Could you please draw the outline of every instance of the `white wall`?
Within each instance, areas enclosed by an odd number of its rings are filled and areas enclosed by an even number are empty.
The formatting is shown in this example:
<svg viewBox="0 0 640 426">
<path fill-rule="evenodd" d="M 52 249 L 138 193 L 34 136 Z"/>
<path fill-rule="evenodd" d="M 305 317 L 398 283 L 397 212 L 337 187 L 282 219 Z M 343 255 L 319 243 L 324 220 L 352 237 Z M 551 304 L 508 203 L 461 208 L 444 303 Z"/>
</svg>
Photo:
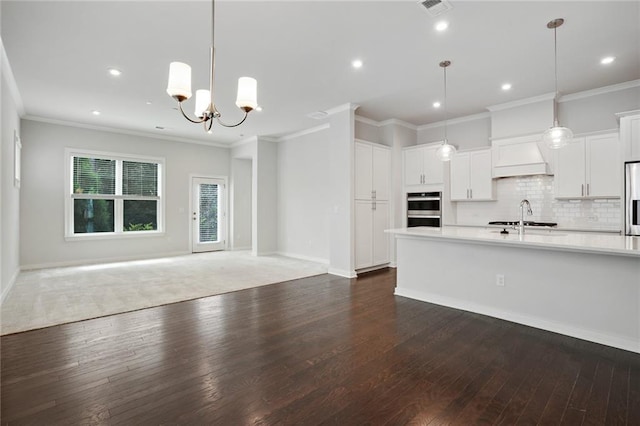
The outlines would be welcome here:
<svg viewBox="0 0 640 426">
<path fill-rule="evenodd" d="M 252 239 L 252 159 L 239 159 L 233 158 L 231 166 L 231 189 L 230 198 L 231 214 L 230 233 L 231 249 L 238 250 L 251 249 Z"/>
<path fill-rule="evenodd" d="M 252 234 L 254 254 L 259 255 L 272 254 L 278 252 L 277 241 L 277 199 L 278 195 L 277 190 L 277 147 L 275 142 L 270 141 L 258 138 L 257 143 L 257 153 L 256 160 L 253 161 L 256 190 L 253 194 L 253 201 L 256 208 L 256 213 L 253 218 L 255 223 Z"/>
<path fill-rule="evenodd" d="M 329 130 L 324 126 L 313 132 L 288 138 L 278 144 L 278 251 L 284 254 L 325 263 L 329 263 L 329 220 L 331 213 L 331 193 L 327 171 L 329 167 Z"/>
<path fill-rule="evenodd" d="M 471 119 L 453 120 L 447 124 L 447 136 L 449 143 L 457 147 L 458 150 L 463 150 L 490 146 L 491 128 L 491 117 L 487 114 L 469 117 Z M 431 125 L 419 126 L 417 134 L 417 144 L 424 144 L 442 141 L 444 134 L 443 122 L 439 122 Z"/>
<path fill-rule="evenodd" d="M 110 132 L 23 120 L 22 125 L 23 155 L 23 167 L 22 192 L 20 202 L 21 221 L 20 234 L 20 263 L 26 268 L 125 259 L 153 257 L 190 252 L 190 227 L 189 206 L 190 174 L 208 176 L 229 176 L 229 153 L 227 149 Z M 66 147 L 138 155 L 146 155 L 165 158 L 166 179 L 165 202 L 165 233 L 161 236 L 103 240 L 65 241 L 64 237 L 65 151 Z"/>
<path fill-rule="evenodd" d="M 0 39 L 0 72 L 1 76 L 0 93 L 1 102 L 0 118 L 1 139 L 0 160 L 0 234 L 1 238 L 0 253 L 0 302 L 5 298 L 14 282 L 20 269 L 19 257 L 20 245 L 19 238 L 20 216 L 20 190 L 14 186 L 14 134 L 21 135 L 19 111 L 18 105 L 20 101 L 18 93 L 10 85 L 15 85 Z"/>
<path fill-rule="evenodd" d="M 491 137 L 494 139 L 516 136 L 527 135 L 539 132 L 541 133 L 552 125 L 553 121 L 553 97 L 545 96 L 541 96 L 542 100 L 521 105 L 518 102 L 491 107 Z"/>
<path fill-rule="evenodd" d="M 620 127 L 615 114 L 621 112 L 636 110 L 640 108 L 640 87 L 631 87 L 627 89 L 611 91 L 598 95 L 575 99 L 568 95 L 559 105 L 559 116 L 561 124 L 570 128 L 574 134 L 585 133 L 603 130 L 616 129 Z M 626 85 L 620 85 L 622 88 Z"/>
<path fill-rule="evenodd" d="M 354 116 L 355 120 L 354 126 L 354 130 L 355 138 L 375 143 L 384 143 L 384 137 L 382 136 L 380 127 L 369 120 L 358 116 Z"/>
<path fill-rule="evenodd" d="M 328 182 L 330 189 L 331 209 L 329 233 L 330 240 L 329 265 L 329 272 L 336 275 L 351 277 L 355 276 L 354 264 L 353 191 L 354 156 L 354 139 L 355 135 L 354 122 L 354 105 L 348 104 L 330 116 L 329 140 L 330 160 L 328 170 Z"/>
</svg>

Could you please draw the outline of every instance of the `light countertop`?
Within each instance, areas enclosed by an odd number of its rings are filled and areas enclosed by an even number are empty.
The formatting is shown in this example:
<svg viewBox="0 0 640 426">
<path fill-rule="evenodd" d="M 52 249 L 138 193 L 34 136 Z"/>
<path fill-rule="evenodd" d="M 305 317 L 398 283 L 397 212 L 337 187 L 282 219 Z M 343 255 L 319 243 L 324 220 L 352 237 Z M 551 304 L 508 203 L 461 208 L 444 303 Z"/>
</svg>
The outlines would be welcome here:
<svg viewBox="0 0 640 426">
<path fill-rule="evenodd" d="M 461 240 L 475 243 L 496 244 L 527 248 L 595 253 L 628 256 L 640 258 L 640 237 L 625 236 L 607 233 L 586 233 L 564 232 L 557 230 L 548 230 L 536 228 L 526 228 L 524 235 L 520 236 L 516 230 L 508 229 L 509 234 L 500 234 L 501 229 L 491 228 L 456 226 L 445 226 L 441 228 L 420 227 L 392 229 L 385 231 L 397 236 L 418 237 L 429 239 Z"/>
</svg>

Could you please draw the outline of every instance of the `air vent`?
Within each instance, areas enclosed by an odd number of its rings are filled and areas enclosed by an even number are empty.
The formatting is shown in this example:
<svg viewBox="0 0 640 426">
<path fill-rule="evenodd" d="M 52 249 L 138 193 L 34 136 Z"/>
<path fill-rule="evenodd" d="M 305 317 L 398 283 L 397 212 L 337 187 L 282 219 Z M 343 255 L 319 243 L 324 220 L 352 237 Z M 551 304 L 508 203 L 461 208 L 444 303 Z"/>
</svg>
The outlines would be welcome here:
<svg viewBox="0 0 640 426">
<path fill-rule="evenodd" d="M 314 112 L 307 114 L 307 117 L 314 119 L 319 120 L 326 118 L 328 115 L 328 113 L 324 111 L 318 111 Z"/>
<path fill-rule="evenodd" d="M 424 0 L 419 2 L 429 14 L 434 17 L 452 9 L 451 5 L 448 1 L 444 0 Z"/>
</svg>

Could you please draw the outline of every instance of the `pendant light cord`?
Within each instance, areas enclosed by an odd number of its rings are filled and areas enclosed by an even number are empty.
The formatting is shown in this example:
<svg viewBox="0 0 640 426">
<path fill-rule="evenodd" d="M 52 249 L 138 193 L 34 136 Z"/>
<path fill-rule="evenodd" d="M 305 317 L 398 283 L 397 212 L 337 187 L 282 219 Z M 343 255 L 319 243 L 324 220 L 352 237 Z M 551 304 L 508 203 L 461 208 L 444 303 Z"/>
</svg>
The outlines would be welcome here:
<svg viewBox="0 0 640 426">
<path fill-rule="evenodd" d="M 212 0 L 211 5 L 211 14 L 212 18 L 211 25 L 211 36 L 210 59 L 210 84 L 209 91 L 210 98 L 209 109 L 214 116 L 217 112 L 213 102 L 214 94 L 214 81 L 215 59 L 215 20 L 215 0 Z"/>
<path fill-rule="evenodd" d="M 447 105 L 447 71 L 446 72 L 447 66 L 443 67 L 444 71 L 444 113 L 445 117 L 444 128 L 444 138 L 446 144 L 447 142 L 447 120 L 448 116 Z"/>
</svg>

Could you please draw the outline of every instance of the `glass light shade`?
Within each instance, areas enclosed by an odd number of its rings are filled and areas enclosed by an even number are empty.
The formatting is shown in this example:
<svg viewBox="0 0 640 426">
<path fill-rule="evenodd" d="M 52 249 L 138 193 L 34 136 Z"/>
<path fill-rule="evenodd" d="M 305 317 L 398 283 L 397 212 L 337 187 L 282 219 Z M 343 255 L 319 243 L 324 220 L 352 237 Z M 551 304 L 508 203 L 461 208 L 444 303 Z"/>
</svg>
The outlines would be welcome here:
<svg viewBox="0 0 640 426">
<path fill-rule="evenodd" d="M 167 92 L 171 97 L 178 98 L 180 101 L 188 99 L 192 96 L 191 87 L 191 67 L 185 63 L 177 62 L 170 63 L 169 77 L 168 81 Z"/>
<path fill-rule="evenodd" d="M 553 149 L 557 149 L 561 148 L 565 146 L 573 140 L 573 135 L 572 131 L 568 128 L 556 125 L 546 130 L 543 134 L 543 140 L 549 148 Z"/>
<path fill-rule="evenodd" d="M 257 82 L 254 78 L 248 77 L 241 77 L 238 81 L 238 88 L 236 104 L 238 107 L 246 111 L 254 110 L 258 105 L 257 100 Z"/>
<path fill-rule="evenodd" d="M 436 155 L 440 161 L 450 161 L 454 155 L 455 155 L 457 150 L 456 149 L 453 145 L 447 144 L 449 143 L 445 140 L 443 144 L 436 150 Z"/>
<path fill-rule="evenodd" d="M 202 118 L 210 103 L 211 102 L 210 91 L 205 89 L 200 89 L 196 91 L 195 100 L 195 110 L 194 112 L 196 117 Z"/>
</svg>

